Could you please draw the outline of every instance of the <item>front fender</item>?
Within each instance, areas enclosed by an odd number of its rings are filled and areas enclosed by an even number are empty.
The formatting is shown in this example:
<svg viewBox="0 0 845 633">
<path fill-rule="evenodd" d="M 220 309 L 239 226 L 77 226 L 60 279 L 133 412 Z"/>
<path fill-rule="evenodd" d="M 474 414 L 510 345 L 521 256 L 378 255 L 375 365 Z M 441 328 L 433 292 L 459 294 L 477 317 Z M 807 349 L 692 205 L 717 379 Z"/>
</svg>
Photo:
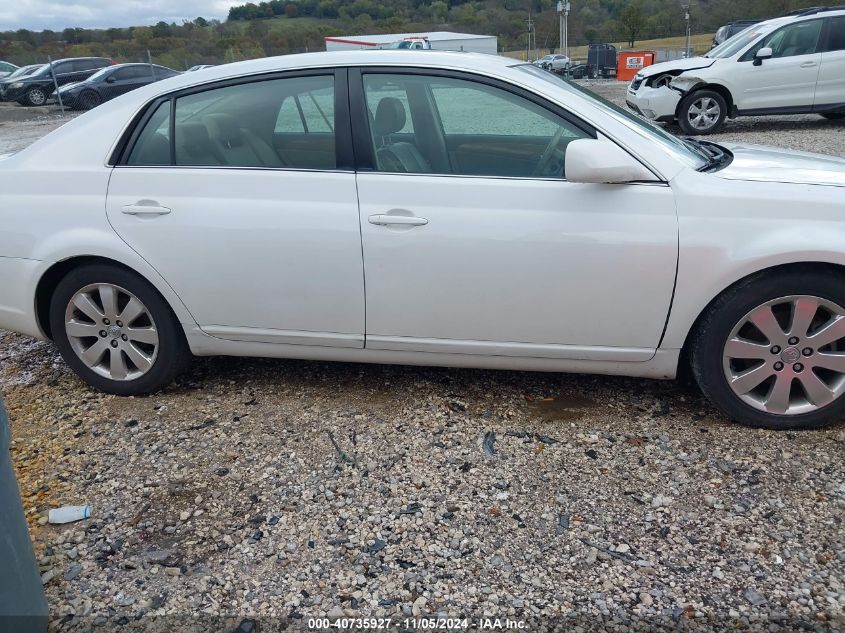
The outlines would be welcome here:
<svg viewBox="0 0 845 633">
<path fill-rule="evenodd" d="M 751 275 L 782 266 L 805 264 L 825 264 L 845 267 L 845 221 L 837 195 L 840 189 L 822 186 L 764 182 L 736 181 L 719 178 L 718 172 L 710 174 L 686 171 L 670 183 L 678 198 L 679 232 L 679 261 L 675 294 L 661 348 L 678 349 L 682 347 L 693 325 L 712 300 L 728 288 Z"/>
</svg>

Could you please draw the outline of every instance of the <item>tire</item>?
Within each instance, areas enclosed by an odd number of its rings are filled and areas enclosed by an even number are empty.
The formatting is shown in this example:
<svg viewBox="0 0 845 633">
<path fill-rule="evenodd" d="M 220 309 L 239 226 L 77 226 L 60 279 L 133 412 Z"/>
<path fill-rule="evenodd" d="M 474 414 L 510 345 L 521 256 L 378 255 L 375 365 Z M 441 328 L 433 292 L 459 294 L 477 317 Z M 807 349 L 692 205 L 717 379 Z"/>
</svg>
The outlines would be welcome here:
<svg viewBox="0 0 845 633">
<path fill-rule="evenodd" d="M 45 104 L 48 96 L 42 88 L 35 87 L 28 90 L 23 100 L 26 105 L 31 106 L 41 106 Z"/>
<path fill-rule="evenodd" d="M 691 135 L 704 135 L 713 133 L 719 130 L 722 126 L 727 113 L 727 104 L 720 93 L 710 90 L 699 90 L 688 95 L 681 100 L 677 113 L 678 123 L 684 133 Z"/>
<path fill-rule="evenodd" d="M 149 283 L 134 272 L 109 264 L 92 264 L 73 269 L 57 285 L 50 302 L 50 324 L 54 342 L 67 363 L 82 380 L 98 390 L 121 396 L 146 394 L 157 391 L 166 386 L 189 365 L 191 357 L 182 328 L 166 301 Z M 106 306 L 108 295 L 114 297 L 114 310 Z M 121 321 L 121 316 L 130 318 L 126 324 Z M 87 361 L 82 360 L 86 351 L 90 353 Z M 85 312 L 75 306 L 84 304 Z M 144 311 L 139 313 L 138 304 Z"/>
<path fill-rule="evenodd" d="M 101 98 L 99 94 L 92 90 L 87 90 L 79 95 L 77 102 L 79 109 L 89 110 L 94 108 L 101 104 Z"/>
<path fill-rule="evenodd" d="M 837 361 L 843 356 L 828 353 L 845 349 L 845 338 L 828 345 L 814 343 L 809 336 L 818 336 L 832 314 L 845 316 L 845 279 L 823 268 L 807 268 L 778 273 L 760 274 L 737 284 L 715 299 L 697 325 L 688 348 L 692 373 L 703 394 L 722 412 L 732 420 L 748 426 L 778 430 L 818 428 L 842 419 L 845 414 L 845 373 L 845 364 L 832 371 L 818 365 Z M 774 336 L 765 336 L 762 330 L 748 324 L 750 314 L 765 326 Z M 777 398 L 777 386 L 783 384 L 785 398 Z M 765 321 L 769 313 L 776 315 L 777 321 Z M 831 337 L 839 334 L 838 325 L 836 330 L 827 330 Z M 790 315 L 804 314 L 793 323 Z M 760 383 L 745 392 L 745 388 L 759 381 L 764 376 Z M 796 310 L 788 311 L 787 306 L 804 306 Z M 802 333 L 797 339 L 790 338 L 794 333 Z M 802 330 L 802 321 L 811 325 Z M 820 382 L 827 391 L 816 388 Z M 816 403 L 808 395 L 815 393 Z"/>
<path fill-rule="evenodd" d="M 829 120 L 841 120 L 845 119 L 845 113 L 823 113 L 820 115 Z"/>
</svg>

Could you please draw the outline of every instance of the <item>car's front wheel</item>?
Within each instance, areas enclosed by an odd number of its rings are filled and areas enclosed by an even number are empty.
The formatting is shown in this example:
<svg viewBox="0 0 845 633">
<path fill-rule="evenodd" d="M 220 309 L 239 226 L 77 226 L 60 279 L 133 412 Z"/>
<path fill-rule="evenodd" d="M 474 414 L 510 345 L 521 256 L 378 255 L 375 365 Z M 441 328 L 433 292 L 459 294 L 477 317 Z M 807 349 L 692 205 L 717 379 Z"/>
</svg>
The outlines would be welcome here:
<svg viewBox="0 0 845 633">
<path fill-rule="evenodd" d="M 845 413 L 845 281 L 840 275 L 821 269 L 806 269 L 758 276 L 737 284 L 716 299 L 703 317 L 692 337 L 689 351 L 693 374 L 704 394 L 730 418 L 747 425 L 775 429 L 802 429 L 819 427 L 842 418 Z"/>
<path fill-rule="evenodd" d="M 34 106 L 43 106 L 47 99 L 46 91 L 41 88 L 35 87 L 26 92 L 24 101 L 27 105 Z"/>
<path fill-rule="evenodd" d="M 677 115 L 679 125 L 684 133 L 692 135 L 703 135 L 713 133 L 720 129 L 727 114 L 727 103 L 720 93 L 710 90 L 699 90 L 688 95 L 680 102 Z"/>
<path fill-rule="evenodd" d="M 101 104 L 101 99 L 98 93 L 92 90 L 88 90 L 79 95 L 79 107 L 84 110 L 89 110 Z"/>
<path fill-rule="evenodd" d="M 119 267 L 105 264 L 93 264 L 74 269 L 58 283 L 51 300 L 50 323 L 54 341 L 68 365 L 88 384 L 100 390 L 117 395 L 135 395 L 153 392 L 169 384 L 188 364 L 190 355 L 181 326 L 167 303 L 151 285 L 135 273 Z"/>
</svg>

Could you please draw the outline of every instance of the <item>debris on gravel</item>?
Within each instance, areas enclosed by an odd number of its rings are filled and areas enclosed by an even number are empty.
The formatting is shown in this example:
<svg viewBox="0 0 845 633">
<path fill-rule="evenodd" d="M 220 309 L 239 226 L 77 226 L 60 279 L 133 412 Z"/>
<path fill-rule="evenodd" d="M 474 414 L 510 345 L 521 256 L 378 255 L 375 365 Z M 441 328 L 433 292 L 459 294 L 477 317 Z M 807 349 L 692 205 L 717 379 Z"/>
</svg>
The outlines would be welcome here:
<svg viewBox="0 0 845 633">
<path fill-rule="evenodd" d="M 207 629 L 244 632 L 305 625 L 308 618 L 387 617 L 396 622 L 417 616 L 495 617 L 591 630 L 831 631 L 845 628 L 845 425 L 804 433 L 755 430 L 728 423 L 687 384 L 608 377 L 223 358 L 197 359 L 188 373 L 165 391 L 146 397 L 118 398 L 88 389 L 66 367 L 53 345 L 0 331 L 0 386 L 13 424 L 12 455 L 56 631 L 128 630 L 185 617 L 214 619 Z M 736 122 L 714 141 L 754 123 L 769 131 L 744 134 L 746 139 L 842 154 L 844 128 L 812 118 L 788 128 L 781 117 L 770 122 Z M 92 518 L 65 526 L 45 523 L 49 508 L 85 503 L 92 506 Z"/>
</svg>

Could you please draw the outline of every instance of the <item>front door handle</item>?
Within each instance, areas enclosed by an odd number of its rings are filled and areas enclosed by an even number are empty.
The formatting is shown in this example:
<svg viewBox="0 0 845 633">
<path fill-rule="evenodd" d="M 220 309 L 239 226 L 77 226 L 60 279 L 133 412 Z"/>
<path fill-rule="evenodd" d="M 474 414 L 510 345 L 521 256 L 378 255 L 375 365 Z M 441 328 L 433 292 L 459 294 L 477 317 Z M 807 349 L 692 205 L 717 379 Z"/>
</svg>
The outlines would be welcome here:
<svg viewBox="0 0 845 633">
<path fill-rule="evenodd" d="M 171 209 L 154 203 L 144 204 L 138 203 L 136 204 L 123 206 L 122 213 L 129 215 L 140 216 L 159 216 L 171 213 Z"/>
<path fill-rule="evenodd" d="M 428 219 L 414 216 L 412 216 L 385 214 L 377 214 L 375 215 L 370 215 L 368 219 L 369 223 L 381 226 L 394 225 L 415 226 L 419 226 L 428 224 Z"/>
<path fill-rule="evenodd" d="M 802 68 L 807 68 L 814 67 L 818 64 L 817 63 L 813 61 L 808 61 L 803 63 L 799 66 Z"/>
</svg>

